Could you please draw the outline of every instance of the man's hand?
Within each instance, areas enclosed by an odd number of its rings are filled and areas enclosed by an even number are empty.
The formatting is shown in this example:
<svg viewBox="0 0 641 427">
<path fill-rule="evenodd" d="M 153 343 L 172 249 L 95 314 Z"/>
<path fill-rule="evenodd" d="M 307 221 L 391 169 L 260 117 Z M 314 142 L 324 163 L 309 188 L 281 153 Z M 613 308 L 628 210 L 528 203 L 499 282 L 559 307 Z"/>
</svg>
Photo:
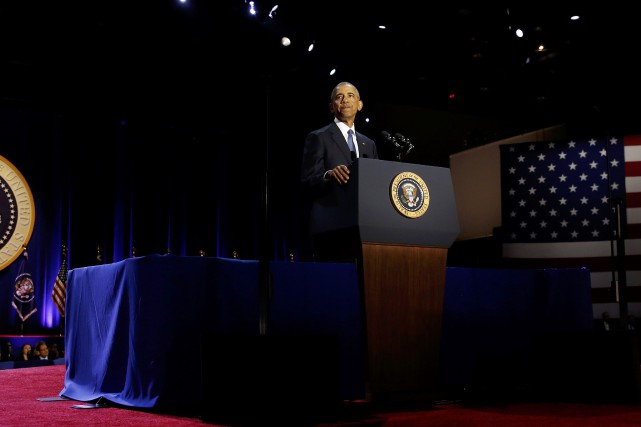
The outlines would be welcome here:
<svg viewBox="0 0 641 427">
<path fill-rule="evenodd" d="M 329 178 L 334 180 L 340 185 L 346 184 L 349 180 L 350 171 L 348 167 L 344 165 L 340 165 L 332 169 L 329 174 L 330 176 Z"/>
</svg>

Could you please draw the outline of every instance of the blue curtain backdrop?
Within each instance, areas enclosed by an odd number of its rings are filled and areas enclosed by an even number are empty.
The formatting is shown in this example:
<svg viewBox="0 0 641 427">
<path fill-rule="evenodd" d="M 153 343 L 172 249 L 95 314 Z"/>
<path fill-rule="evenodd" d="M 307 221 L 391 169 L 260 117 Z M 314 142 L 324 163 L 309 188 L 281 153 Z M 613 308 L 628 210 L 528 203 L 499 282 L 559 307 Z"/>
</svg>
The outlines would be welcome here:
<svg viewBox="0 0 641 427">
<path fill-rule="evenodd" d="M 167 76 L 158 85 L 144 76 L 162 71 L 141 63 L 141 72 L 128 81 L 125 74 L 112 82 L 110 73 L 83 90 L 75 80 L 69 93 L 52 83 L 34 91 L 34 100 L 0 100 L 0 153 L 23 174 L 32 191 L 36 206 L 35 227 L 28 247 L 37 291 L 38 313 L 24 324 L 26 334 L 63 325 L 50 297 L 61 258 L 61 244 L 67 245 L 69 268 L 120 261 L 131 256 L 134 247 L 136 256 L 171 252 L 177 255 L 198 255 L 202 249 L 207 256 L 230 257 L 235 250 L 241 259 L 289 260 L 291 253 L 297 261 L 312 261 L 307 220 L 309 206 L 299 183 L 302 150 L 307 133 L 330 123 L 333 118 L 327 107 L 332 88 L 342 80 L 359 82 L 353 71 L 329 78 L 312 67 L 293 72 L 286 60 L 259 61 L 246 59 L 250 64 L 221 69 L 216 79 L 205 74 L 192 79 L 183 74 Z M 398 116 L 389 113 L 391 106 L 377 103 L 373 99 L 355 121 L 358 130 L 376 139 L 383 129 L 403 129 Z M 20 322 L 11 306 L 14 272 L 11 266 L 0 271 L 0 333 L 19 333 Z M 447 166 L 448 157 L 425 145 L 426 160 L 418 156 L 411 159 L 413 163 Z M 37 90 L 55 91 L 59 99 L 53 104 L 37 100 Z M 424 123 L 426 113 L 418 109 L 401 120 L 407 123 Z M 383 143 L 378 144 L 381 159 L 395 160 L 394 153 Z M 98 246 L 103 256 L 96 258 Z M 366 85 L 360 92 L 368 93 Z"/>
<path fill-rule="evenodd" d="M 242 108 L 243 114 L 216 114 L 212 111 L 164 111 L 160 108 L 121 114 L 100 109 L 93 104 L 85 110 L 56 111 L 14 107 L 0 107 L 0 153 L 20 171 L 29 185 L 35 201 L 35 225 L 28 247 L 38 310 L 23 326 L 25 334 L 55 331 L 64 324 L 50 297 L 61 260 L 61 244 L 67 245 L 69 268 L 119 261 L 132 256 L 171 252 L 177 255 L 198 255 L 201 250 L 208 256 L 231 257 L 235 250 L 241 259 L 257 259 L 266 256 L 273 260 L 287 260 L 291 252 L 300 260 L 309 260 L 309 248 L 298 181 L 300 160 L 306 130 L 329 123 L 330 115 L 318 115 L 314 125 L 303 121 L 296 126 L 283 126 L 273 119 L 267 124 L 267 96 L 259 86 L 246 89 L 252 94 L 227 103 L 231 110 Z M 20 320 L 11 306 L 17 262 L 0 271 L 0 334 L 21 333 Z M 103 256 L 97 258 L 98 246 Z"/>
</svg>

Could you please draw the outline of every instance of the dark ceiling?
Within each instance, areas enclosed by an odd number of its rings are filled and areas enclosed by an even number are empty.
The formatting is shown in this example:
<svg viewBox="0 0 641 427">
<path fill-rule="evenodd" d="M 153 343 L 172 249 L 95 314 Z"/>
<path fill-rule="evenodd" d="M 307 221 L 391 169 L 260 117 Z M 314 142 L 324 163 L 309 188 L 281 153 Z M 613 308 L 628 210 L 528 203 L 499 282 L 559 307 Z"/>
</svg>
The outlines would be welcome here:
<svg viewBox="0 0 641 427">
<path fill-rule="evenodd" d="M 636 72 L 636 52 L 640 40 L 631 7 L 618 9 L 606 3 L 588 7 L 587 2 L 542 4 L 533 2 L 516 2 L 512 5 L 413 2 L 402 0 L 379 2 L 325 0 L 313 2 L 285 0 L 269 18 L 268 11 L 277 3 L 257 0 L 258 16 L 250 16 L 245 0 L 188 0 L 184 4 L 169 0 L 150 2 L 97 1 L 73 2 L 3 2 L 0 8 L 1 77 L 0 100 L 3 104 L 63 108 L 84 107 L 88 104 L 121 110 L 167 106 L 188 108 L 220 103 L 221 99 L 243 96 L 266 82 L 277 90 L 290 92 L 293 99 L 322 95 L 324 100 L 336 79 L 354 81 L 369 101 L 416 106 L 478 116 L 531 122 L 531 127 L 568 122 L 598 123 L 625 132 L 639 132 L 638 106 L 641 84 Z M 293 44 L 286 48 L 278 44 L 281 36 L 289 36 Z M 525 38 L 515 37 L 516 28 L 525 30 Z M 573 14 L 580 15 L 580 21 L 569 21 Z M 315 42 L 315 50 L 307 51 L 310 42 Z M 545 51 L 535 50 L 543 43 Z M 333 67 L 337 75 L 328 75 Z"/>
</svg>

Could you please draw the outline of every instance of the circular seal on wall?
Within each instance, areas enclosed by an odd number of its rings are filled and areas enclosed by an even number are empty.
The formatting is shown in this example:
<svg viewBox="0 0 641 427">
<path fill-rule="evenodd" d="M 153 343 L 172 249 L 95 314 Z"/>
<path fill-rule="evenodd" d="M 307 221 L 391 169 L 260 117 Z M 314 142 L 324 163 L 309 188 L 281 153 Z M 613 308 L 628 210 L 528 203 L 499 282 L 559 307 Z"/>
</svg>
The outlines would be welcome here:
<svg viewBox="0 0 641 427">
<path fill-rule="evenodd" d="M 21 255 L 29 240 L 33 231 L 35 219 L 35 205 L 32 193 L 25 179 L 15 166 L 5 158 L 0 155 L 0 270 L 5 268 Z"/>
<path fill-rule="evenodd" d="M 430 198 L 427 186 L 421 177 L 411 172 L 402 172 L 397 175 L 391 183 L 390 194 L 392 202 L 397 211 L 408 218 L 417 218 L 423 215 L 428 209 Z"/>
</svg>

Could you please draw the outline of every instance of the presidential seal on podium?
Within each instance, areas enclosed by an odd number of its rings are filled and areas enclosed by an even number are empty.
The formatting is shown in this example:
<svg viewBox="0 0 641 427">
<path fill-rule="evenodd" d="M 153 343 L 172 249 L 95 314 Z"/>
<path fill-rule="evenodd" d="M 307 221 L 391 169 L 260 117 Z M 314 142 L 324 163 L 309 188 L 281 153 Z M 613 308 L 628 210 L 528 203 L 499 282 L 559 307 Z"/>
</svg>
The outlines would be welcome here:
<svg viewBox="0 0 641 427">
<path fill-rule="evenodd" d="M 409 218 L 416 218 L 420 217 L 427 211 L 430 200 L 429 191 L 423 179 L 415 173 L 409 172 L 403 172 L 396 175 L 391 184 L 390 191 L 390 195 L 394 206 L 399 213 Z"/>
</svg>

